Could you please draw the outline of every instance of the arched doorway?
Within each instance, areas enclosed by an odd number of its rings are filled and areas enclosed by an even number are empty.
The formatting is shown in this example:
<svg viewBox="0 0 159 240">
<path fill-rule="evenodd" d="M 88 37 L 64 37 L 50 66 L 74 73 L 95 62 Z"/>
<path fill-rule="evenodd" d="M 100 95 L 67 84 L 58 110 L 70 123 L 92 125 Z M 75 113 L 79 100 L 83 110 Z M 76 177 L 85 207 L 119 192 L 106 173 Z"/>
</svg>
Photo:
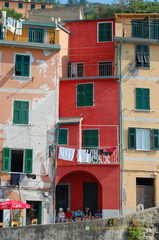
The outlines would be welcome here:
<svg viewBox="0 0 159 240">
<path fill-rule="evenodd" d="M 101 185 L 95 176 L 85 171 L 75 171 L 66 175 L 62 178 L 60 180 L 57 186 L 56 187 L 56 208 L 57 212 L 60 207 L 62 207 L 65 211 L 67 207 L 70 207 L 72 211 L 76 211 L 78 209 L 76 208 L 81 208 L 83 211 L 85 207 L 89 207 L 93 215 L 96 211 L 97 207 L 103 208 L 102 207 L 102 189 Z"/>
</svg>

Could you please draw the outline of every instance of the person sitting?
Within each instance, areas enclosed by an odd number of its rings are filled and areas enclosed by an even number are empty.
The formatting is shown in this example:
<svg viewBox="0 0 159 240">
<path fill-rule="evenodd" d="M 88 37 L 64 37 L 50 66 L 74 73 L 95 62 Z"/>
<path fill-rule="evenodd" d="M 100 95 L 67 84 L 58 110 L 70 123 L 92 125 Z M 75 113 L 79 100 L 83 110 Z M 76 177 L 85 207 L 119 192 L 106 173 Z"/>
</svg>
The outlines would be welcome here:
<svg viewBox="0 0 159 240">
<path fill-rule="evenodd" d="M 92 215 L 88 207 L 86 207 L 84 212 L 83 219 L 84 220 L 91 220 L 92 219 Z"/>
<path fill-rule="evenodd" d="M 79 207 L 75 213 L 75 221 L 81 221 L 83 216 L 83 213 Z"/>
<path fill-rule="evenodd" d="M 63 213 L 63 208 L 59 208 L 58 216 L 57 219 L 58 223 L 63 222 L 65 221 L 66 217 L 64 211 Z"/>
<path fill-rule="evenodd" d="M 72 219 L 73 217 L 70 207 L 69 209 L 68 207 L 65 213 L 67 223 L 68 222 L 72 222 L 74 220 Z"/>
<path fill-rule="evenodd" d="M 94 215 L 94 219 L 98 219 L 102 218 L 102 215 L 101 208 L 97 208 L 97 211 Z"/>
</svg>

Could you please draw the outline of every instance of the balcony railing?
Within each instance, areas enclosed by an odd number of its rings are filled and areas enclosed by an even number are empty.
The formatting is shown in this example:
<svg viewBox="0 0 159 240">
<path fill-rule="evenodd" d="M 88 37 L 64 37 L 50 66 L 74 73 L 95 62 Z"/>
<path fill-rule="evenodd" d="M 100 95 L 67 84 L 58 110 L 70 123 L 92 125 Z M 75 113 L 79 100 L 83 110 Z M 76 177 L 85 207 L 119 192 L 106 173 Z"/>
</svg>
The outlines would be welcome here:
<svg viewBox="0 0 159 240">
<path fill-rule="evenodd" d="M 107 77 L 116 75 L 116 66 L 113 62 L 104 60 L 106 61 L 98 62 L 97 64 L 91 63 L 90 64 L 86 63 L 68 63 L 68 66 L 63 67 L 63 78 L 77 78 L 90 77 L 95 76 L 102 77 L 102 78 L 106 76 Z"/>
<path fill-rule="evenodd" d="M 16 32 L 14 33 L 7 29 L 7 30 L 0 28 L 0 39 L 3 40 L 15 41 L 35 43 L 55 44 L 59 44 L 56 36 L 55 35 L 55 31 L 50 29 L 50 30 L 39 29 L 29 28 L 22 28 L 22 34 L 20 35 L 16 34 Z"/>
<path fill-rule="evenodd" d="M 73 160 L 67 159 L 73 162 L 77 162 L 79 164 L 118 164 L 120 163 L 119 158 L 119 151 L 117 147 L 116 149 L 116 146 L 114 151 L 108 151 L 107 149 L 115 148 L 113 147 L 108 147 L 104 149 L 76 149 L 75 152 L 74 157 L 71 159 Z M 62 146 L 64 152 L 65 151 L 66 151 L 64 155 L 65 156 L 67 155 L 67 151 L 69 151 L 69 148 L 63 148 Z M 67 160 L 65 159 L 61 159 L 63 158 L 59 157 L 60 155 L 58 154 L 58 158 L 63 160 Z M 60 147 L 58 147 L 58 152 L 59 154 L 60 149 Z"/>
</svg>

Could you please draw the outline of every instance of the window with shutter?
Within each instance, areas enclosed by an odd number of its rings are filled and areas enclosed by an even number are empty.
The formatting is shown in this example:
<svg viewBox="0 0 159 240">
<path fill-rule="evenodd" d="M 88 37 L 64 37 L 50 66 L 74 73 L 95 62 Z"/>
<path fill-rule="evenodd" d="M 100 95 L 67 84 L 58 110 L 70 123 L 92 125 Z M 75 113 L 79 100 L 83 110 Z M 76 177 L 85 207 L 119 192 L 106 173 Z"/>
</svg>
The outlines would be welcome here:
<svg viewBox="0 0 159 240">
<path fill-rule="evenodd" d="M 150 110 L 148 109 L 150 109 L 150 90 L 146 88 L 136 88 L 136 109 Z"/>
<path fill-rule="evenodd" d="M 10 166 L 11 156 L 11 149 L 9 148 L 3 148 L 3 158 L 2 167 L 2 171 L 7 172 L 11 171 L 10 170 Z"/>
<path fill-rule="evenodd" d="M 131 149 L 136 149 L 136 129 L 134 128 L 128 128 L 128 148 Z"/>
<path fill-rule="evenodd" d="M 32 173 L 32 164 L 33 150 L 31 149 L 25 149 L 25 173 Z"/>
<path fill-rule="evenodd" d="M 93 106 L 93 83 L 88 83 L 84 84 L 77 84 L 77 107 L 88 106 Z"/>
<path fill-rule="evenodd" d="M 159 129 L 152 129 L 152 149 L 155 150 L 159 150 Z"/>
<path fill-rule="evenodd" d="M 98 146 L 98 130 L 96 129 L 92 129 L 94 130 L 83 130 L 82 133 L 82 147 L 85 148 L 97 148 Z"/>
<path fill-rule="evenodd" d="M 16 124 L 28 124 L 29 112 L 29 102 L 25 101 L 14 101 L 13 119 L 13 123 Z"/>
<path fill-rule="evenodd" d="M 15 59 L 15 76 L 20 76 L 29 77 L 30 73 L 30 56 L 26 55 L 16 54 Z"/>
<path fill-rule="evenodd" d="M 100 22 L 102 23 L 98 23 L 98 42 L 105 42 L 112 41 L 112 22 Z"/>
<path fill-rule="evenodd" d="M 150 67 L 150 61 L 149 50 L 149 46 L 145 45 L 136 45 L 136 67 Z"/>
<path fill-rule="evenodd" d="M 31 42 L 44 43 L 44 29 L 29 28 L 29 42 Z"/>
<path fill-rule="evenodd" d="M 68 129 L 59 129 L 58 136 L 58 144 L 65 145 L 68 143 Z"/>
</svg>

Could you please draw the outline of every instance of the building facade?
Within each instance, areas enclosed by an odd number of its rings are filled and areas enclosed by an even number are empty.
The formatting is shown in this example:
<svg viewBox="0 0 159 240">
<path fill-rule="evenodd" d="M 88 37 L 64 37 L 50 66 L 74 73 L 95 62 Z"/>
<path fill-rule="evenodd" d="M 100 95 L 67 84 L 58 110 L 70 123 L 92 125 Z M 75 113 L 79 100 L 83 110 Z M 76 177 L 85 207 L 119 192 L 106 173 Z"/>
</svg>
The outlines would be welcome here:
<svg viewBox="0 0 159 240">
<path fill-rule="evenodd" d="M 45 224 L 54 222 L 54 185 L 54 176 L 55 146 L 56 140 L 55 136 L 58 119 L 59 78 L 61 73 L 59 67 L 61 63 L 60 59 L 67 58 L 68 41 L 69 33 L 52 23 L 40 23 L 24 21 L 20 32 L 18 31 L 13 32 L 9 29 L 4 29 L 1 34 L 0 45 L 0 80 L 1 84 L 0 91 L 0 104 L 1 108 L 0 129 L 0 178 L 1 182 L 0 191 L 0 202 L 11 199 L 18 200 L 31 204 L 31 209 L 27 210 L 16 211 L 14 217 L 24 226 L 30 224 L 33 218 L 38 219 L 38 224 Z M 6 228 L 9 224 L 10 216 L 10 210 L 0 210 L 0 222 L 4 222 Z M 62 39 L 65 39 L 64 43 Z"/>
<path fill-rule="evenodd" d="M 120 78 L 121 90 L 121 108 L 122 136 L 121 141 L 123 152 L 121 160 L 123 168 L 123 182 L 122 193 L 123 213 L 135 211 L 138 204 L 143 204 L 145 209 L 146 208 L 158 206 L 159 200 L 159 181 L 158 177 L 159 141 L 159 131 L 158 122 L 159 116 L 158 99 L 158 65 L 159 59 L 156 53 L 159 47 L 158 42 L 159 31 L 158 24 L 158 14 L 116 14 L 116 34 L 115 41 L 118 47 L 117 50 L 117 59 L 121 80 Z"/>
<path fill-rule="evenodd" d="M 113 39 L 115 31 L 114 19 L 106 19 L 102 20 L 91 20 L 67 21 L 65 27 L 71 32 L 69 48 L 69 61 L 62 65 L 64 74 L 60 80 L 59 111 L 59 118 L 57 138 L 57 147 L 56 198 L 56 211 L 61 207 L 65 208 L 70 207 L 72 211 L 76 211 L 80 207 L 83 211 L 85 207 L 89 207 L 93 215 L 96 211 L 97 207 L 101 207 L 104 218 L 119 215 L 120 207 L 120 171 L 119 148 L 119 81 L 116 75 L 115 54 L 115 49 Z"/>
</svg>

